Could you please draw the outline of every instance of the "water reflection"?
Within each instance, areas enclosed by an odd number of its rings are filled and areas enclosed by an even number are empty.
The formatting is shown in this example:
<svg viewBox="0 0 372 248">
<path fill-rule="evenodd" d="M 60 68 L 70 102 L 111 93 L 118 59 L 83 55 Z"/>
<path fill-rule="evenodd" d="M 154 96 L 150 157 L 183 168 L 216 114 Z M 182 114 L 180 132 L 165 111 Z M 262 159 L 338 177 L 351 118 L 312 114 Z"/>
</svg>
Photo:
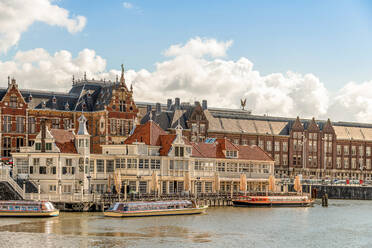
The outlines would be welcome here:
<svg viewBox="0 0 372 248">
<path fill-rule="evenodd" d="M 188 228 L 179 226 L 168 225 L 153 227 L 155 226 L 147 226 L 139 228 L 128 228 L 128 226 L 124 227 L 125 219 L 109 219 L 96 214 L 78 213 L 61 213 L 60 217 L 44 219 L 37 218 L 32 221 L 25 219 L 20 219 L 19 223 L 0 226 L 0 232 L 33 233 L 38 233 L 60 235 L 85 236 L 104 237 L 120 237 L 132 239 L 151 238 L 178 238 L 200 243 L 205 242 L 210 242 L 211 234 L 204 232 L 201 233 L 192 231 Z M 118 229 L 116 225 L 110 225 L 111 222 L 122 222 Z M 131 221 L 142 221 L 142 218 L 134 218 L 136 219 Z M 99 223 L 95 223 L 98 219 Z M 101 223 L 103 219 L 104 223 Z"/>
<path fill-rule="evenodd" d="M 7 247 L 35 247 L 126 247 L 130 246 L 143 247 L 198 247 L 202 246 L 213 247 L 342 247 L 370 247 L 372 243 L 370 232 L 372 228 L 372 221 L 369 217 L 372 206 L 372 201 L 330 201 L 329 208 L 323 208 L 318 205 L 313 208 L 269 208 L 259 209 L 226 207 L 210 208 L 206 215 L 138 218 L 104 218 L 101 213 L 61 213 L 59 217 L 43 219 L 8 218 L 0 219 L 0 248 L 3 244 Z"/>
</svg>

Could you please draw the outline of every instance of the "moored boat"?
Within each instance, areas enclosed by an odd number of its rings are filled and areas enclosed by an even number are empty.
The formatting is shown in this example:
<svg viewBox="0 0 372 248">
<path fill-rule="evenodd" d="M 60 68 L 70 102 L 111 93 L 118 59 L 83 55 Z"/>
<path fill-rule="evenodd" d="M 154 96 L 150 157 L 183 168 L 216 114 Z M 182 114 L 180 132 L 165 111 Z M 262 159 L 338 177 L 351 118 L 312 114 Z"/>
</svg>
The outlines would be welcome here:
<svg viewBox="0 0 372 248">
<path fill-rule="evenodd" d="M 234 206 L 239 207 L 309 207 L 313 206 L 314 200 L 311 199 L 307 196 L 248 196 L 246 197 L 241 197 L 241 199 L 233 201 Z"/>
<path fill-rule="evenodd" d="M 55 208 L 51 202 L 43 201 L 0 201 L 0 217 L 54 217 L 59 215 L 59 210 Z"/>
<path fill-rule="evenodd" d="M 200 214 L 205 212 L 208 206 L 199 206 L 194 202 L 186 200 L 173 200 L 171 201 L 164 201 L 142 202 L 130 202 L 126 203 L 118 202 L 114 203 L 104 214 L 105 216 L 112 217 L 134 217 L 157 216 L 182 215 Z"/>
</svg>

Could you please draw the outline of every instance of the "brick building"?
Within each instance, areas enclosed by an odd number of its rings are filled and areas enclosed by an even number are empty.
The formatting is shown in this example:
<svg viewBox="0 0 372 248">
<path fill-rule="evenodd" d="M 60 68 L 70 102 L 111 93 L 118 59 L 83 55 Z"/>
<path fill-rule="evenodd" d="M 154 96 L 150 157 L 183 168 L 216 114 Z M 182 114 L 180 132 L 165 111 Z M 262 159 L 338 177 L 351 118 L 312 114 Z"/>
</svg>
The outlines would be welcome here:
<svg viewBox="0 0 372 248">
<path fill-rule="evenodd" d="M 91 137 L 86 128 L 85 114 L 80 116 L 78 120 L 79 124 L 77 133 L 68 130 L 50 129 L 42 123 L 42 130 L 37 136 L 32 146 L 21 147 L 19 152 L 13 153 L 15 165 L 14 178 L 25 178 L 38 185 L 38 190 L 48 198 L 54 195 L 70 195 L 94 192 L 99 193 L 112 192 L 114 184 L 117 190 L 126 184 L 132 192 L 147 193 L 156 192 L 160 194 L 168 194 L 188 192 L 195 193 L 210 193 L 222 192 L 231 193 L 241 191 L 256 191 L 267 192 L 269 176 L 274 174 L 274 161 L 260 148 L 256 146 L 243 146 L 235 145 L 226 139 L 216 139 L 208 143 L 189 142 L 182 134 L 181 126 L 177 126 L 174 134 L 168 134 L 152 121 L 142 125 L 137 125 L 133 132 L 123 144 L 102 144 L 102 153 L 92 153 L 88 145 Z"/>
<path fill-rule="evenodd" d="M 278 117 L 253 115 L 248 111 L 217 108 L 208 108 L 207 101 L 203 100 L 201 105 L 198 101 L 193 104 L 187 103 L 181 103 L 179 98 L 176 98 L 174 104 L 170 98 L 166 104 L 148 104 L 142 103 L 138 105 L 141 113 L 141 123 L 145 123 L 150 119 L 157 122 L 163 129 L 173 133 L 178 123 L 182 126 L 184 134 L 190 141 L 202 141 L 209 137 L 229 139 L 232 143 L 242 145 L 257 145 L 269 153 L 275 161 L 275 172 L 278 177 L 292 177 L 300 173 L 306 178 L 372 179 L 371 157 L 372 137 L 372 124 L 341 122 L 336 122 L 307 119 Z"/>
<path fill-rule="evenodd" d="M 123 143 L 125 139 L 133 128 L 138 111 L 132 97 L 133 93 L 132 87 L 128 88 L 125 82 L 124 73 L 123 66 L 120 81 L 118 79 L 114 82 L 109 81 L 89 80 L 85 77 L 80 80 L 73 80 L 71 90 L 67 93 L 62 93 L 32 90 L 19 89 L 16 80 L 8 78 L 8 87 L 0 90 L 0 112 L 1 128 L 0 137 L 2 158 L 9 158 L 11 152 L 19 151 L 20 147 L 33 144 L 37 134 L 40 130 L 40 124 L 42 120 L 46 120 L 46 126 L 52 129 L 61 129 L 68 130 L 77 128 L 78 119 L 83 112 L 87 120 L 87 124 L 88 130 L 91 136 L 90 148 L 93 153 L 101 153 L 101 144 Z"/>
</svg>

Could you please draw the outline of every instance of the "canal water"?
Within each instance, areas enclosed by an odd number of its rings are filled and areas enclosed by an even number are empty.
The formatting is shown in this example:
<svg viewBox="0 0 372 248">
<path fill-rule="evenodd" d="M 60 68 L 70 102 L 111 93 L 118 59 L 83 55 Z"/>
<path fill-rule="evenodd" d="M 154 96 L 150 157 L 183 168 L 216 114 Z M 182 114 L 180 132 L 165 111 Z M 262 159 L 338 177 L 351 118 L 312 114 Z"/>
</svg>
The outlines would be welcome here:
<svg viewBox="0 0 372 248">
<path fill-rule="evenodd" d="M 0 247 L 37 247 L 41 248 L 54 247 L 287 247 L 372 247 L 372 201 L 330 200 L 328 209 L 317 205 L 312 208 L 246 208 L 220 207 L 210 208 L 206 214 L 202 215 L 119 219 L 103 217 L 101 213 L 61 213 L 59 217 L 44 219 L 4 218 L 0 219 Z"/>
</svg>

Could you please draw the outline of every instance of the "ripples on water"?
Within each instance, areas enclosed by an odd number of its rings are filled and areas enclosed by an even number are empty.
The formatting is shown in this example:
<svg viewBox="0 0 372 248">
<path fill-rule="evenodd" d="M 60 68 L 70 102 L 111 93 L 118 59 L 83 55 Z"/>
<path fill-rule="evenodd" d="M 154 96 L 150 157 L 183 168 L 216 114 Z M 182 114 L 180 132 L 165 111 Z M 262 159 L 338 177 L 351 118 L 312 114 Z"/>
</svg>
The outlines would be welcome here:
<svg viewBox="0 0 372 248">
<path fill-rule="evenodd" d="M 104 218 L 101 213 L 61 213 L 59 217 L 45 219 L 5 218 L 0 219 L 0 247 L 142 247 L 300 247 L 372 247 L 372 201 L 350 201 L 332 200 L 328 208 L 323 208 L 318 205 L 312 208 L 240 208 L 226 207 L 210 208 L 206 214 L 200 215 L 119 219 L 113 218 Z"/>
</svg>

